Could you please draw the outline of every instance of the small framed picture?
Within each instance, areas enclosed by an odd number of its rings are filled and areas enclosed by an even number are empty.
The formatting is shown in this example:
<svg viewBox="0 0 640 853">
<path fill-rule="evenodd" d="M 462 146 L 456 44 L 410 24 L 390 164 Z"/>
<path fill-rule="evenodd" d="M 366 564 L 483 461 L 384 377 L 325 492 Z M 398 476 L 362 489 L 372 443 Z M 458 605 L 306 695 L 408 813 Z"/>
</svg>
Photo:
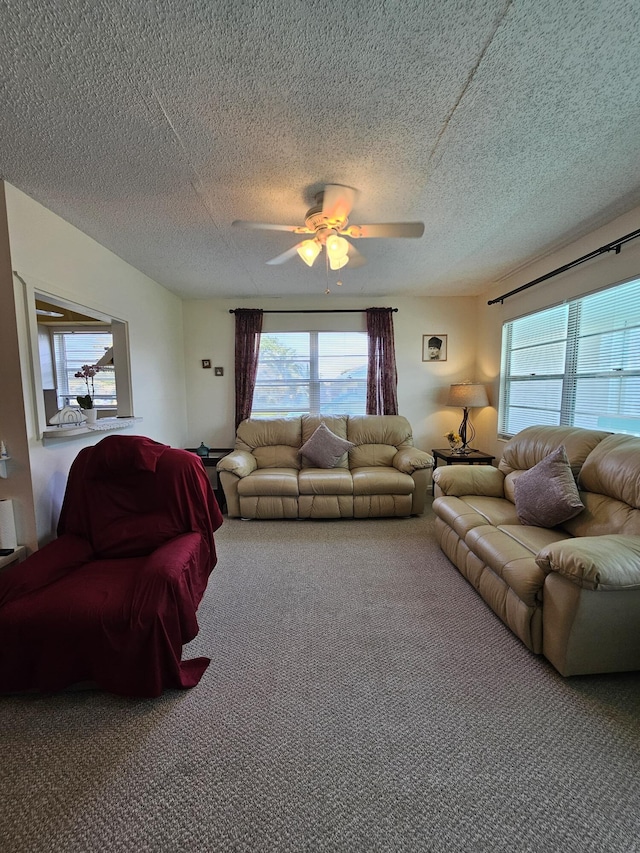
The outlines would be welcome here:
<svg viewBox="0 0 640 853">
<path fill-rule="evenodd" d="M 423 334 L 422 341 L 422 362 L 441 362 L 447 360 L 447 335 L 440 333 Z"/>
<path fill-rule="evenodd" d="M 202 368 L 211 368 L 211 360 L 209 359 L 202 359 Z"/>
</svg>

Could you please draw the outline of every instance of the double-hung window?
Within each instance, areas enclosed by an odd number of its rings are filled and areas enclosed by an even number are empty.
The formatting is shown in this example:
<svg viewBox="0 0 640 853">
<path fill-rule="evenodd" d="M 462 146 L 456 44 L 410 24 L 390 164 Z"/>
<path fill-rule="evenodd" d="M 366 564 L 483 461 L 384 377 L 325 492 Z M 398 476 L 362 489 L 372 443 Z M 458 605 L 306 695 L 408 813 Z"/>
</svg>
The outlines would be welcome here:
<svg viewBox="0 0 640 853">
<path fill-rule="evenodd" d="M 499 426 L 500 435 L 506 438 L 533 424 L 568 425 L 640 435 L 640 278 L 506 323 L 503 328 Z"/>
<path fill-rule="evenodd" d="M 368 352 L 368 340 L 366 332 L 333 332 L 311 331 L 307 332 L 290 332 L 262 333 L 260 340 L 259 363 L 251 413 L 253 417 L 279 417 L 304 414 L 366 414 L 366 387 Z"/>
</svg>

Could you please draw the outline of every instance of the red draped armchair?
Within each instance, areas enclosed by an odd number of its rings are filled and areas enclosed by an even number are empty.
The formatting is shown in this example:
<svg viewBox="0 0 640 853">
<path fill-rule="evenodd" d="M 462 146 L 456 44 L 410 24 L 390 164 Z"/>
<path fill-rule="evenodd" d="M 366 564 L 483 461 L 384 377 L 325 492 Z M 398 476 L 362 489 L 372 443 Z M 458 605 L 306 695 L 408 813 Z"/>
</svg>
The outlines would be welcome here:
<svg viewBox="0 0 640 853">
<path fill-rule="evenodd" d="M 196 455 L 137 436 L 109 436 L 94 446 L 81 450 L 71 467 L 57 531 L 58 538 L 0 575 L 0 692 L 54 691 L 82 683 L 126 696 L 157 696 L 166 688 L 188 688 L 197 684 L 210 661 L 203 657 L 182 661 L 182 647 L 198 634 L 197 610 L 216 562 L 214 534 L 223 519 L 201 460 Z"/>
</svg>

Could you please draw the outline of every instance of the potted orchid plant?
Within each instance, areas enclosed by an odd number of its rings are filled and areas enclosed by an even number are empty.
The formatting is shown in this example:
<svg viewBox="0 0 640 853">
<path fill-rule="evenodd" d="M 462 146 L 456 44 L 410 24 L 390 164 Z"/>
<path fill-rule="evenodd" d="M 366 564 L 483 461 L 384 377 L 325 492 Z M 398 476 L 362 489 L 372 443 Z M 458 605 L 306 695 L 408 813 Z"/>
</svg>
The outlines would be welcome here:
<svg viewBox="0 0 640 853">
<path fill-rule="evenodd" d="M 76 397 L 77 402 L 82 410 L 93 410 L 93 398 L 95 393 L 94 380 L 96 373 L 100 371 L 101 367 L 97 365 L 83 365 L 80 371 L 75 373 L 73 377 L 84 379 L 87 390 L 87 395 L 80 395 Z"/>
</svg>

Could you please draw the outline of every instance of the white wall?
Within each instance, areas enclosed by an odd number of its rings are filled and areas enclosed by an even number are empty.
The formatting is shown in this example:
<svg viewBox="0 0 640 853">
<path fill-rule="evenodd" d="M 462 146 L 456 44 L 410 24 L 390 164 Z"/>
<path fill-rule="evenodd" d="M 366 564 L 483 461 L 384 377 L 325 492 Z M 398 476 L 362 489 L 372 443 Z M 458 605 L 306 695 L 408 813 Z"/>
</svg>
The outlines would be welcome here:
<svg viewBox="0 0 640 853">
<path fill-rule="evenodd" d="M 415 444 L 424 449 L 446 445 L 442 437 L 446 431 L 459 425 L 463 411 L 446 407 L 449 383 L 475 378 L 476 330 L 476 298 L 390 298 L 386 300 L 344 297 L 341 293 L 340 297 L 324 296 L 318 298 L 233 300 L 221 299 L 187 301 L 183 303 L 189 446 L 196 446 L 202 441 L 210 447 L 232 447 L 234 439 L 234 347 L 235 319 L 228 309 L 239 307 L 269 310 L 349 309 L 382 306 L 399 308 L 393 316 L 399 379 L 398 390 L 399 412 L 407 417 L 412 424 Z M 265 314 L 263 331 L 285 330 L 295 328 L 306 330 L 366 330 L 365 317 L 362 313 L 324 314 Z M 435 363 L 422 362 L 422 335 L 435 333 L 448 334 L 448 361 Z M 211 359 L 213 369 L 202 369 L 201 359 Z M 224 377 L 215 377 L 214 366 L 224 367 Z"/>
<path fill-rule="evenodd" d="M 512 319 L 580 296 L 612 284 L 620 283 L 640 276 L 640 237 L 624 245 L 619 254 L 608 252 L 504 300 L 503 304 L 488 305 L 487 302 L 595 251 L 619 238 L 640 229 L 640 208 L 637 208 L 583 238 L 521 270 L 498 283 L 490 286 L 484 296 L 478 299 L 477 311 L 478 329 L 478 376 L 481 381 L 486 381 L 493 408 L 482 411 L 477 418 L 478 437 L 476 444 L 499 457 L 504 443 L 497 438 L 497 414 L 501 349 L 502 324 Z"/>
<path fill-rule="evenodd" d="M 29 286 L 128 322 L 129 332 L 134 414 L 143 421 L 126 432 L 141 434 L 174 446 L 183 446 L 186 439 L 186 403 L 184 373 L 184 349 L 181 300 L 87 236 L 7 183 L 6 196 L 12 267 Z M 70 465 L 81 448 L 102 438 L 105 434 L 43 446 L 39 436 L 34 409 L 26 315 L 21 285 L 16 278 L 14 282 L 17 307 L 20 354 L 25 384 L 25 406 L 38 542 L 42 543 L 53 536 Z"/>
</svg>

